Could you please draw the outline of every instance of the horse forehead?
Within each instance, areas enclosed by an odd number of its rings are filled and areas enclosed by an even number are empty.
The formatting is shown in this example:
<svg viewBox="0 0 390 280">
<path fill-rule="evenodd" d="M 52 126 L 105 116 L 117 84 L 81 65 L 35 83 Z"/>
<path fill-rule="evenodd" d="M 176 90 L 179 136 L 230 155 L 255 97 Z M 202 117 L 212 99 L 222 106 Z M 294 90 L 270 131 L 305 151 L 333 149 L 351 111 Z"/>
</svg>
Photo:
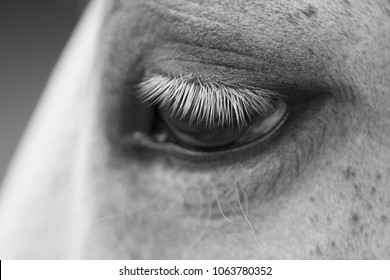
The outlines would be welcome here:
<svg viewBox="0 0 390 280">
<path fill-rule="evenodd" d="M 289 1 L 285 0 L 267 1 L 239 0 L 225 0 L 221 1 L 203 0 L 187 0 L 183 1 L 179 0 L 149 0 L 145 1 L 137 1 L 141 6 L 156 9 L 164 10 L 169 13 L 178 12 L 201 18 L 212 18 L 215 20 L 219 18 L 223 21 L 245 26 L 245 22 L 251 22 L 251 20 L 274 21 L 275 24 L 280 24 L 279 20 L 281 16 L 286 14 L 303 19 L 313 19 L 322 14 L 337 14 L 343 17 L 350 17 L 355 12 L 359 10 L 363 7 L 370 10 L 377 5 L 366 3 L 370 1 L 354 1 L 352 6 L 348 0 L 340 1 L 301 0 Z M 127 1 L 120 1 L 122 8 L 132 7 L 134 3 Z M 244 22 L 235 22 L 239 18 Z M 290 21 L 293 25 L 297 22 Z"/>
<path fill-rule="evenodd" d="M 353 5 L 348 1 L 304 1 L 300 0 L 294 1 L 279 0 L 275 1 L 253 1 L 245 0 L 223 1 L 200 0 L 188 1 L 171 0 L 123 1 L 118 0 L 121 5 L 113 5 L 108 14 L 113 15 L 121 14 L 123 20 L 128 22 L 128 26 L 133 26 L 135 17 L 141 23 L 142 33 L 148 34 L 157 31 L 150 26 L 156 23 L 159 36 L 170 37 L 177 41 L 184 41 L 198 45 L 216 45 L 230 43 L 224 47 L 230 48 L 233 44 L 235 49 L 245 48 L 258 49 L 259 45 L 267 49 L 274 48 L 302 48 L 299 44 L 307 46 L 316 46 L 322 49 L 330 50 L 333 46 L 337 51 L 340 46 L 336 41 L 345 41 L 349 43 L 352 39 L 360 35 L 372 33 L 374 28 L 384 21 L 382 17 L 372 17 L 379 13 L 383 16 L 382 2 L 372 4 L 367 1 L 354 1 Z M 362 22 L 367 22 L 366 28 L 362 28 Z M 112 15 L 113 20 L 118 17 Z"/>
<path fill-rule="evenodd" d="M 310 7 L 314 9 L 318 7 L 333 7 L 341 5 L 346 6 L 352 6 L 348 1 L 326 1 L 314 0 L 310 1 L 304 0 L 287 1 L 287 0 L 264 1 L 242 0 L 224 0 L 220 1 L 206 0 L 164 0 L 152 0 L 142 1 L 136 0 L 152 7 L 154 5 L 160 7 L 175 7 L 178 9 L 187 9 L 188 13 L 192 10 L 203 10 L 206 12 L 214 13 L 217 11 L 229 12 L 230 11 L 244 11 L 247 13 L 257 13 L 260 11 L 267 12 L 271 9 L 276 10 L 280 10 L 286 7 L 293 8 L 306 7 Z M 129 1 L 118 0 L 117 2 L 124 6 L 129 5 Z"/>
</svg>

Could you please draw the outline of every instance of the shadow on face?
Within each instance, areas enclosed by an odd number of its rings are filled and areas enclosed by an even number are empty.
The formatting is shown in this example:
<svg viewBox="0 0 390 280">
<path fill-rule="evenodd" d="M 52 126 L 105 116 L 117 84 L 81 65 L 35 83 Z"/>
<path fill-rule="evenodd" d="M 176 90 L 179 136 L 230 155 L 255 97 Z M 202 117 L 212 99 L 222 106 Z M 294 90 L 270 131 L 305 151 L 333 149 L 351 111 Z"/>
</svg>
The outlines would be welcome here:
<svg viewBox="0 0 390 280">
<path fill-rule="evenodd" d="M 27 132 L 5 184 L 0 207 L 0 255 L 5 258 L 149 258 L 226 259 L 231 258 L 290 259 L 388 258 L 390 252 L 388 236 L 389 196 L 387 184 L 390 173 L 389 111 L 390 7 L 387 1 L 279 1 L 273 3 L 244 1 L 96 1 L 91 4 L 57 67 Z"/>
</svg>

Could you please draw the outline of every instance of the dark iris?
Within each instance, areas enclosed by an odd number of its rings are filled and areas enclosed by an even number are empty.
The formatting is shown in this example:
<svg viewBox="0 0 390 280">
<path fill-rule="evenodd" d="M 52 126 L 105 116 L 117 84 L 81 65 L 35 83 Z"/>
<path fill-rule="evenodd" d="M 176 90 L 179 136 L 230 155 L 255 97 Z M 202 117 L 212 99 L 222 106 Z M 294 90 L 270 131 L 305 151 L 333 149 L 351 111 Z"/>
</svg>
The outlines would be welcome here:
<svg viewBox="0 0 390 280">
<path fill-rule="evenodd" d="M 212 128 L 208 127 L 206 124 L 193 122 L 191 124 L 188 119 L 179 119 L 175 117 L 171 117 L 170 113 L 164 109 L 160 109 L 160 114 L 164 122 L 173 136 L 181 143 L 186 146 L 198 148 L 209 149 L 217 147 L 223 147 L 231 144 L 237 141 L 245 130 L 246 128 L 241 128 L 235 127 L 229 128 L 216 126 Z"/>
<path fill-rule="evenodd" d="M 284 122 L 286 115 L 286 103 L 280 100 L 275 102 L 276 106 L 267 116 L 259 116 L 254 118 L 244 126 L 233 125 L 229 126 L 217 125 L 211 126 L 201 122 L 192 121 L 187 117 L 181 119 L 172 115 L 166 108 L 159 108 L 159 114 L 169 134 L 173 141 L 180 145 L 191 149 L 200 150 L 211 150 L 226 149 L 246 144 L 269 135 L 279 127 Z"/>
</svg>

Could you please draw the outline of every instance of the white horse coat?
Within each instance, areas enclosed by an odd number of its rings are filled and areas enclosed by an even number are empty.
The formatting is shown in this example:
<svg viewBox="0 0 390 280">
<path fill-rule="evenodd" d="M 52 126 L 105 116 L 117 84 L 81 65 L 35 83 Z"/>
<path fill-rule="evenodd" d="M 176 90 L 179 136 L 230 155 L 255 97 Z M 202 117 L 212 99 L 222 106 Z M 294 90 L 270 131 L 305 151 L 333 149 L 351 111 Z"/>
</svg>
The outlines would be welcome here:
<svg viewBox="0 0 390 280">
<path fill-rule="evenodd" d="M 274 1 L 162 1 L 112 1 L 96 0 L 90 4 L 52 76 L 5 180 L 0 199 L 0 258 L 66 258 L 286 258 L 297 259 L 330 258 L 390 258 L 390 188 L 390 1 L 325 1 L 282 0 Z M 134 146 L 122 128 L 129 131 L 139 130 L 150 121 L 144 108 L 133 104 L 131 83 L 141 74 L 155 71 L 206 76 L 216 80 L 284 89 L 289 102 L 300 95 L 302 109 L 293 111 L 276 136 L 263 143 L 255 143 L 220 157 L 206 158 L 182 154 L 178 156 L 174 151 Z"/>
</svg>

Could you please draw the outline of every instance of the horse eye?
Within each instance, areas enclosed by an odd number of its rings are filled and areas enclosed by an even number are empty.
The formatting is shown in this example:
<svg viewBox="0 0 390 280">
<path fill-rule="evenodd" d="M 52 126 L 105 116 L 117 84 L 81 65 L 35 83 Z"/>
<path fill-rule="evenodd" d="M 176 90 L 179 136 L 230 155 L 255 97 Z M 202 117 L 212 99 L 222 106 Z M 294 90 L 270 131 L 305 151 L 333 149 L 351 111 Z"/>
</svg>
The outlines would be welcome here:
<svg viewBox="0 0 390 280">
<path fill-rule="evenodd" d="M 189 117 L 181 118 L 174 115 L 165 106 L 157 110 L 160 117 L 162 124 L 159 131 L 160 135 L 164 135 L 165 129 L 170 141 L 187 148 L 196 150 L 209 151 L 227 149 L 238 147 L 257 140 L 261 140 L 269 137 L 282 125 L 286 118 L 287 114 L 287 107 L 285 102 L 281 100 L 277 100 L 273 109 L 267 116 L 258 116 L 251 120 L 244 125 L 233 124 L 229 126 L 219 125 L 211 126 L 204 122 L 193 122 Z"/>
<path fill-rule="evenodd" d="M 266 138 L 279 128 L 286 118 L 287 106 L 278 93 L 269 90 L 243 87 L 231 84 L 221 84 L 203 78 L 185 77 L 171 77 L 160 75 L 155 75 L 144 80 L 138 87 L 138 96 L 140 100 L 155 106 L 157 111 L 155 128 L 151 138 L 160 143 L 167 142 L 173 143 L 192 150 L 211 151 L 234 148 L 257 140 Z"/>
</svg>

